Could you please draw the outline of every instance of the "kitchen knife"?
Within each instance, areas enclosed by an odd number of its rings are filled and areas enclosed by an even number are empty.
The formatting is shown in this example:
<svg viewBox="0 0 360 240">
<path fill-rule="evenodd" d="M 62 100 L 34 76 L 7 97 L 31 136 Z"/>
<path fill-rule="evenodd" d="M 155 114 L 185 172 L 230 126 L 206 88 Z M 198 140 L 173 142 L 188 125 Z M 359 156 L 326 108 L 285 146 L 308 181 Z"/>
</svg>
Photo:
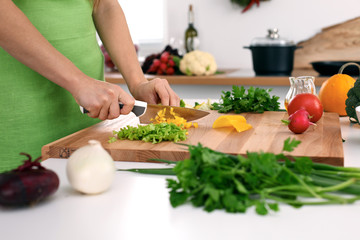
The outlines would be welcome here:
<svg viewBox="0 0 360 240">
<path fill-rule="evenodd" d="M 133 106 L 132 112 L 138 117 L 142 116 L 146 111 L 147 107 L 147 103 L 142 101 L 137 101 L 136 99 L 135 103 L 134 108 Z M 89 113 L 89 111 L 81 106 L 80 107 L 81 112 L 85 114 L 85 113 Z M 124 105 L 125 104 L 119 103 L 120 110 L 121 109 L 122 109 Z"/>
<path fill-rule="evenodd" d="M 165 117 L 172 118 L 174 117 L 170 114 L 170 109 L 172 108 L 174 113 L 188 121 L 193 121 L 201 118 L 204 117 L 209 114 L 209 112 L 195 109 L 191 108 L 180 107 L 170 106 L 157 105 L 151 104 L 147 104 L 147 109 L 145 113 L 141 116 L 140 117 L 140 123 L 151 123 L 150 119 L 155 118 L 156 114 L 161 110 L 166 109 L 165 116 Z"/>
<path fill-rule="evenodd" d="M 156 114 L 161 110 L 166 109 L 165 117 L 169 117 L 173 116 L 170 113 L 170 109 L 173 108 L 173 111 L 181 117 L 187 120 L 187 121 L 191 121 L 199 119 L 209 114 L 209 112 L 195 109 L 189 108 L 170 106 L 157 105 L 153 104 L 148 104 L 145 102 L 136 100 L 133 108 L 132 111 L 136 116 L 140 118 L 140 123 L 151 123 L 150 119 L 155 118 Z M 82 113 L 88 113 L 88 111 L 82 107 L 80 107 Z M 119 103 L 120 110 L 123 106 L 123 103 Z"/>
</svg>

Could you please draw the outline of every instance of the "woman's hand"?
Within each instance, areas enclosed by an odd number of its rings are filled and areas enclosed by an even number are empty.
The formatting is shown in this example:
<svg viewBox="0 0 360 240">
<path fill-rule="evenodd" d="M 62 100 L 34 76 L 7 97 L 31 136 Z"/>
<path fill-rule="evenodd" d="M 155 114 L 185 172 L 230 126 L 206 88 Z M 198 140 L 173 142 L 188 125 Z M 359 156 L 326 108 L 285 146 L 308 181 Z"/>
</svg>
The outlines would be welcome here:
<svg viewBox="0 0 360 240">
<path fill-rule="evenodd" d="M 167 80 L 165 79 L 156 78 L 152 80 L 140 83 L 133 89 L 132 94 L 136 99 L 140 100 L 145 101 L 151 104 L 156 104 L 161 103 L 162 105 L 179 106 L 180 104 L 180 99 L 176 93 L 172 90 Z"/>
<path fill-rule="evenodd" d="M 109 119 L 113 119 L 119 117 L 120 114 L 128 114 L 133 108 L 135 101 L 135 99 L 127 93 L 120 87 L 114 84 L 109 83 L 96 80 L 94 79 L 88 78 L 86 79 L 82 79 L 75 85 L 76 87 L 70 91 L 75 99 L 79 105 L 83 107 L 89 111 L 88 115 L 93 118 L 98 118 L 102 120 Z M 125 104 L 121 110 L 119 106 L 119 102 Z"/>
</svg>

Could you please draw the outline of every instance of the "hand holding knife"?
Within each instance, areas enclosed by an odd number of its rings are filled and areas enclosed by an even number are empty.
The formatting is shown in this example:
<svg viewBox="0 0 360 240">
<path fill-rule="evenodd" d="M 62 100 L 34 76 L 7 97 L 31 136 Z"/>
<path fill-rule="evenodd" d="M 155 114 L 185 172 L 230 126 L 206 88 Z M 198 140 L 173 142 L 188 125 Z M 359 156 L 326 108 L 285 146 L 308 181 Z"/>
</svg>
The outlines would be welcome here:
<svg viewBox="0 0 360 240">
<path fill-rule="evenodd" d="M 199 110 L 190 108 L 167 106 L 151 104 L 147 104 L 146 102 L 136 100 L 133 108 L 132 111 L 137 117 L 140 117 L 140 122 L 143 123 L 150 123 L 150 119 L 155 117 L 158 111 L 162 110 L 166 108 L 168 114 L 170 112 L 170 108 L 173 108 L 174 112 L 178 114 L 182 117 L 188 121 L 191 121 L 196 120 L 205 116 L 209 114 L 209 112 Z M 89 113 L 87 110 L 80 106 L 81 112 L 85 114 L 85 113 Z M 120 109 L 124 106 L 121 102 L 119 105 Z"/>
</svg>

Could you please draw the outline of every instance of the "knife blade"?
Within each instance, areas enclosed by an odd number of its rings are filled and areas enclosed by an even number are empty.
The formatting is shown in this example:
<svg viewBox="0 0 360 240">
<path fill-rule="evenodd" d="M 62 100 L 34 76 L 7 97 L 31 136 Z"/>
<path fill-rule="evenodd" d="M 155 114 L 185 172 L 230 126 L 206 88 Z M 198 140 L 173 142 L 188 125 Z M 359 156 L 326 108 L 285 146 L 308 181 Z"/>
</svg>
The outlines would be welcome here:
<svg viewBox="0 0 360 240">
<path fill-rule="evenodd" d="M 148 103 L 146 112 L 141 116 L 140 117 L 140 123 L 148 123 L 152 122 L 150 120 L 151 118 L 155 118 L 156 114 L 161 110 L 166 109 L 165 116 L 171 118 L 172 116 L 170 113 L 170 109 L 173 108 L 173 112 L 174 112 L 180 116 L 188 121 L 193 121 L 201 118 L 204 117 L 209 114 L 209 112 L 195 109 L 182 107 L 168 106 L 149 104 Z"/>
<path fill-rule="evenodd" d="M 133 108 L 132 111 L 136 116 L 140 118 L 140 123 L 142 123 L 146 124 L 151 123 L 150 119 L 155 118 L 156 114 L 161 110 L 166 109 L 166 112 L 165 117 L 171 117 L 170 110 L 172 107 L 174 112 L 180 116 L 188 121 L 193 121 L 201 118 L 204 117 L 209 114 L 209 112 L 190 108 L 170 106 L 157 105 L 153 104 L 148 104 L 145 102 L 136 100 Z M 87 113 L 90 111 L 88 111 L 82 107 L 80 107 L 82 113 Z M 119 103 L 120 110 L 123 106 L 123 103 Z"/>
</svg>

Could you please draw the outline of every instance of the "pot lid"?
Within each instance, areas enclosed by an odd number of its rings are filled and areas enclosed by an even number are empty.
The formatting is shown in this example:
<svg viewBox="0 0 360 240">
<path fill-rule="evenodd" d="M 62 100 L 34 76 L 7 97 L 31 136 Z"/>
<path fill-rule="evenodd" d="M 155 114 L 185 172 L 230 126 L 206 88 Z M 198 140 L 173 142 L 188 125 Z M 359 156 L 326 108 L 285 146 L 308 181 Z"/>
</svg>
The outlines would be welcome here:
<svg viewBox="0 0 360 240">
<path fill-rule="evenodd" d="M 278 35 L 279 30 L 276 28 L 271 28 L 273 29 L 268 29 L 268 35 L 265 37 L 254 38 L 251 42 L 251 46 L 290 46 L 295 45 L 293 41 L 290 41 L 286 39 L 282 38 L 281 39 L 279 33 Z"/>
</svg>

